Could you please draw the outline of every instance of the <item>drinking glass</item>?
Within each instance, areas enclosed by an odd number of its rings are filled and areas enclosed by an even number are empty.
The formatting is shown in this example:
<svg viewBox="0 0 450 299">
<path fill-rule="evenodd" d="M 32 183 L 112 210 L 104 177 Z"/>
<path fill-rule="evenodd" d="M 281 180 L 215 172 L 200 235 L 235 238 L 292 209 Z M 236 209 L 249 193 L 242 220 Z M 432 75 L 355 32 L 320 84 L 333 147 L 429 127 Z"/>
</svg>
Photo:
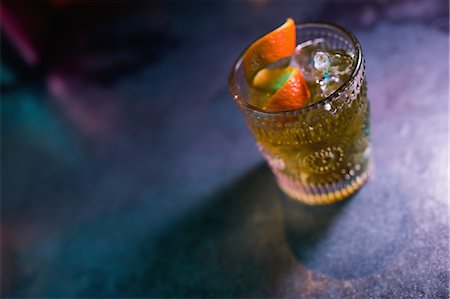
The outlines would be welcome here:
<svg viewBox="0 0 450 299">
<path fill-rule="evenodd" d="M 331 49 L 344 50 L 352 56 L 351 76 L 335 92 L 317 102 L 296 110 L 277 112 L 265 111 L 249 104 L 250 88 L 244 77 L 242 62 L 242 55 L 236 60 L 229 77 L 229 88 L 237 105 L 242 113 L 256 141 L 258 148 L 270 167 L 280 188 L 293 199 L 312 205 L 331 203 L 345 199 L 357 191 L 367 180 L 371 167 L 370 124 L 370 110 L 367 94 L 367 85 L 365 76 L 364 61 L 360 44 L 352 33 L 335 25 L 324 23 L 304 23 L 296 26 L 297 44 L 323 37 Z"/>
</svg>

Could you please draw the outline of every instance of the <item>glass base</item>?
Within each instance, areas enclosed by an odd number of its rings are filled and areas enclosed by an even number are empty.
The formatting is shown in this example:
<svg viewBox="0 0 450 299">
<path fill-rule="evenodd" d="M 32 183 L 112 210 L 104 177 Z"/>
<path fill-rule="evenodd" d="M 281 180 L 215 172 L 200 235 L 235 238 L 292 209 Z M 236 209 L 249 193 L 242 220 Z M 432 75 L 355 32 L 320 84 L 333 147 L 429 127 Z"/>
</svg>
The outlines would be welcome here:
<svg viewBox="0 0 450 299">
<path fill-rule="evenodd" d="M 367 180 L 371 169 L 371 164 L 364 171 L 343 182 L 320 186 L 310 186 L 308 187 L 291 180 L 285 177 L 277 175 L 277 179 L 278 185 L 287 195 L 293 199 L 309 205 L 320 205 L 331 204 L 348 198 L 361 188 Z"/>
</svg>

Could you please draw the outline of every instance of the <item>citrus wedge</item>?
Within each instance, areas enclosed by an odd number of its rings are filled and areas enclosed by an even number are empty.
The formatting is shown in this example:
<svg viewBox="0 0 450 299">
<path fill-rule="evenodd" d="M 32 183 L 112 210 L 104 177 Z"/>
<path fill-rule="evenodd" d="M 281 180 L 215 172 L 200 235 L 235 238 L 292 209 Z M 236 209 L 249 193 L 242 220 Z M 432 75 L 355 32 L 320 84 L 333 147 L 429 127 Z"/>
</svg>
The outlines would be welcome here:
<svg viewBox="0 0 450 299">
<path fill-rule="evenodd" d="M 259 71 L 256 75 L 253 80 L 253 87 L 254 87 L 262 91 L 273 93 L 280 89 L 289 78 L 292 72 L 291 68 L 285 67 L 279 67 L 281 68 L 265 69 Z"/>
<path fill-rule="evenodd" d="M 303 76 L 299 69 L 289 66 L 280 70 L 267 70 L 268 72 L 272 72 L 272 75 L 279 75 L 276 79 L 272 78 L 269 74 L 265 79 L 267 83 L 275 82 L 277 86 L 285 78 L 280 88 L 278 88 L 274 94 L 269 98 L 264 108 L 266 110 L 274 112 L 285 111 L 287 110 L 298 109 L 306 105 L 310 96 L 310 92 Z"/>
<path fill-rule="evenodd" d="M 273 63 L 281 59 L 289 56 L 293 54 L 296 46 L 296 33 L 295 22 L 290 18 L 288 18 L 285 23 L 276 29 L 262 37 L 252 44 L 243 55 L 243 70 L 247 82 L 251 83 L 258 72 Z"/>
</svg>

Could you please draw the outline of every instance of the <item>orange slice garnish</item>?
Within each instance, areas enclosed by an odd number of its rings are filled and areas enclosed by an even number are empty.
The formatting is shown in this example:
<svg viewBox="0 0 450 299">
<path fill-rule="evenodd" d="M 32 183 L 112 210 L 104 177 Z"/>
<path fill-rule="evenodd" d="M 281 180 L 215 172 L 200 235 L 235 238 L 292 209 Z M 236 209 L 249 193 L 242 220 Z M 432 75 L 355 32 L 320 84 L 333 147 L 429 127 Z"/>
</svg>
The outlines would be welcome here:
<svg viewBox="0 0 450 299">
<path fill-rule="evenodd" d="M 280 89 L 290 77 L 293 68 L 285 67 L 279 67 L 277 68 L 269 68 L 259 71 L 253 80 L 253 87 L 261 91 L 270 92 L 268 93 L 273 93 Z"/>
<path fill-rule="evenodd" d="M 251 83 L 258 72 L 273 63 L 279 60 L 292 55 L 294 52 L 296 44 L 296 33 L 295 22 L 290 18 L 288 18 L 285 23 L 276 29 L 262 37 L 252 44 L 243 55 L 243 70 L 247 82 Z"/>
<path fill-rule="evenodd" d="M 306 105 L 310 96 L 310 92 L 303 76 L 299 69 L 289 66 L 280 70 L 267 70 L 268 72 L 272 71 L 276 75 L 286 78 L 284 83 L 282 85 L 268 100 L 264 108 L 266 110 L 274 112 L 284 111 L 298 109 Z M 276 82 L 279 84 L 280 81 L 275 79 L 269 79 L 265 82 Z"/>
</svg>

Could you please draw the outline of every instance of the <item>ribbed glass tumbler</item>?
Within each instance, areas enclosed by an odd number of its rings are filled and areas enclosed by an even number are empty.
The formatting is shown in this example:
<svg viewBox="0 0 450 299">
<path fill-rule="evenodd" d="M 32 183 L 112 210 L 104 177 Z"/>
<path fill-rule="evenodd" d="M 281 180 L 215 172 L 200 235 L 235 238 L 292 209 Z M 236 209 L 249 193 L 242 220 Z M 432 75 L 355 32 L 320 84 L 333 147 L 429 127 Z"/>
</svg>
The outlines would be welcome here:
<svg viewBox="0 0 450 299">
<path fill-rule="evenodd" d="M 351 33 L 337 26 L 323 23 L 305 23 L 297 26 L 297 43 L 320 38 L 325 39 L 329 47 L 345 51 L 353 57 L 351 77 L 339 88 L 328 97 L 299 109 L 281 112 L 268 112 L 249 104 L 250 89 L 244 77 L 242 66 L 242 55 L 233 66 L 229 79 L 229 86 L 235 102 L 243 114 L 262 154 L 275 175 L 279 187 L 292 198 L 311 205 L 332 203 L 347 198 L 359 189 L 367 179 L 371 164 L 370 129 L 370 112 L 364 68 L 364 60 L 359 42 Z"/>
</svg>

